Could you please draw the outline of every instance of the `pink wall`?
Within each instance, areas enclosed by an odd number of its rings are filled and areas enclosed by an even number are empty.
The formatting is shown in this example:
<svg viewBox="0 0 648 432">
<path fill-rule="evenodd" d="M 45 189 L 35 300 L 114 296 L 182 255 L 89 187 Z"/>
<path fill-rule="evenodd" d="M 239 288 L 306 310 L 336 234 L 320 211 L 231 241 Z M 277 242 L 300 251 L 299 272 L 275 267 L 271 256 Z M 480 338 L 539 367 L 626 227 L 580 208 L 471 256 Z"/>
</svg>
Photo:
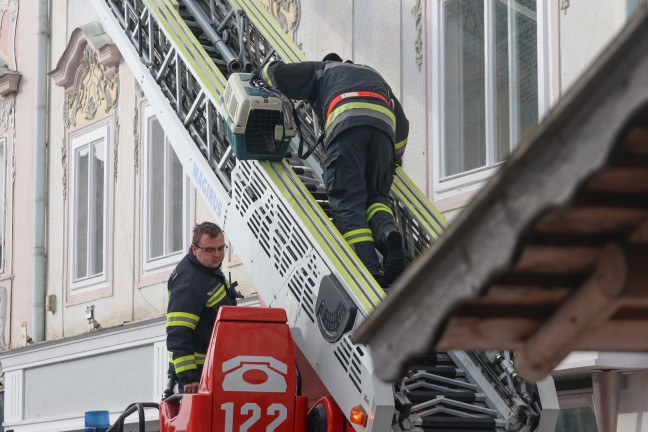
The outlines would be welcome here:
<svg viewBox="0 0 648 432">
<path fill-rule="evenodd" d="M 5 339 L 10 348 L 22 345 L 21 332 L 21 324 L 26 321 L 28 333 L 31 333 L 32 273 L 34 186 L 33 162 L 35 97 L 34 92 L 35 65 L 36 17 L 36 2 L 17 2 L 6 7 L 2 21 L 2 31 L 0 35 L 0 46 L 3 50 L 4 58 L 9 68 L 16 66 L 22 76 L 18 92 L 7 98 L 15 97 L 14 132 L 7 131 L 7 147 L 13 146 L 13 154 L 15 158 L 15 182 L 13 186 L 13 203 L 7 205 L 12 224 L 7 227 L 6 234 L 11 244 L 11 261 L 7 263 L 6 276 L 12 275 L 13 279 L 6 279 L 2 284 L 8 289 L 9 299 L 5 328 Z M 8 169 L 7 187 L 11 189 L 11 160 L 9 160 Z M 14 12 L 16 8 L 20 8 L 16 23 Z"/>
</svg>

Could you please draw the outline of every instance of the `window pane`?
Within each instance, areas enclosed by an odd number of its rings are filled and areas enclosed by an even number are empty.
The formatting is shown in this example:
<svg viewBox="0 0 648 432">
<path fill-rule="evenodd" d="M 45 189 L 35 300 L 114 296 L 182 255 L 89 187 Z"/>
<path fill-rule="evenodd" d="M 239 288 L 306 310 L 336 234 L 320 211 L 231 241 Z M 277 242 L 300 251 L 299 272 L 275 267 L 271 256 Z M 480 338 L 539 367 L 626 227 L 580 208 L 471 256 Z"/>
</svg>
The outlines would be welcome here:
<svg viewBox="0 0 648 432">
<path fill-rule="evenodd" d="M 594 413 L 591 408 L 583 407 L 584 408 L 561 409 L 558 417 L 555 432 L 567 432 L 582 431 L 595 432 L 598 430 Z"/>
<path fill-rule="evenodd" d="M 76 170 L 75 183 L 74 222 L 75 236 L 75 264 L 74 279 L 77 280 L 85 277 L 89 274 L 87 266 L 88 260 L 88 204 L 89 168 L 88 164 L 89 158 L 89 146 L 85 146 L 76 150 L 75 161 Z"/>
<path fill-rule="evenodd" d="M 148 163 L 147 169 L 148 173 L 148 246 L 147 261 L 164 255 L 164 227 L 165 223 L 164 212 L 164 154 L 165 138 L 163 130 L 159 122 L 156 118 L 151 118 L 149 122 Z"/>
<path fill-rule="evenodd" d="M 445 108 L 444 113 L 445 127 L 444 177 L 480 167 L 485 165 L 485 87 L 484 78 L 485 74 L 484 51 L 484 0 L 455 0 L 446 2 L 444 11 L 445 25 L 444 45 L 445 53 L 444 61 L 445 67 Z"/>
<path fill-rule="evenodd" d="M 517 44 L 518 48 L 516 57 L 518 72 L 518 98 L 516 102 L 518 106 L 518 114 L 519 134 L 516 138 L 517 142 L 527 132 L 538 123 L 538 76 L 537 53 L 537 33 L 536 0 L 516 0 L 520 7 L 515 14 L 517 21 Z"/>
<path fill-rule="evenodd" d="M 91 244 L 93 255 L 93 259 L 91 263 L 91 276 L 103 273 L 104 229 L 104 224 L 105 216 L 104 211 L 105 193 L 104 189 L 105 173 L 105 144 L 102 140 L 93 143 L 93 154 L 92 183 L 94 187 L 94 197 L 90 197 L 93 201 L 93 219 L 92 223 L 93 229 L 93 240 Z"/>
<path fill-rule="evenodd" d="M 538 122 L 537 26 L 536 0 L 496 0 L 485 2 L 481 0 L 449 0 L 444 3 L 444 120 L 443 177 L 450 176 L 504 160 L 523 135 Z"/>
<path fill-rule="evenodd" d="M 503 161 L 510 154 L 510 133 L 509 110 L 510 95 L 509 88 L 510 84 L 509 73 L 509 18 L 508 20 L 509 11 L 505 2 L 498 1 L 495 5 L 495 52 L 496 76 L 495 80 L 496 92 L 496 153 L 495 161 Z M 512 47 L 516 46 L 512 43 Z"/>
<path fill-rule="evenodd" d="M 170 186 L 169 197 L 170 197 L 169 210 L 170 215 L 168 219 L 169 223 L 168 254 L 182 250 L 183 244 L 183 209 L 184 205 L 183 198 L 184 194 L 183 179 L 183 168 L 171 145 L 167 141 L 167 149 L 168 153 Z"/>
<path fill-rule="evenodd" d="M 146 258 L 147 262 L 168 256 L 182 250 L 184 241 L 183 234 L 184 230 L 183 219 L 185 206 L 184 201 L 184 173 L 183 168 L 170 143 L 166 137 L 159 121 L 153 117 L 148 120 L 147 165 L 147 203 L 147 249 Z"/>
</svg>

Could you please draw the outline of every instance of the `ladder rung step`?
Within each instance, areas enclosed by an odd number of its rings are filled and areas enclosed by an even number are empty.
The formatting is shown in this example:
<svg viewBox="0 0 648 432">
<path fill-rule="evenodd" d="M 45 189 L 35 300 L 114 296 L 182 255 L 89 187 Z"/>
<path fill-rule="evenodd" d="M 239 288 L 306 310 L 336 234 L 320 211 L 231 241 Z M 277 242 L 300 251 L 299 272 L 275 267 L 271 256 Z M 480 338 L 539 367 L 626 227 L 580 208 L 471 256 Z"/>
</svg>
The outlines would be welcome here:
<svg viewBox="0 0 648 432">
<path fill-rule="evenodd" d="M 496 421 L 492 418 L 460 417 L 436 416 L 428 416 L 423 418 L 423 427 L 442 427 L 454 432 L 457 430 L 474 430 L 474 428 L 482 428 L 478 430 L 491 431 L 496 431 Z"/>
<path fill-rule="evenodd" d="M 464 376 L 463 371 L 457 369 L 456 367 L 448 365 L 439 366 L 425 365 L 415 365 L 408 368 L 414 372 L 419 371 L 423 371 L 428 373 L 445 377 L 453 378 L 459 376 Z"/>
<path fill-rule="evenodd" d="M 460 429 L 454 428 L 450 429 L 446 427 L 426 427 L 424 426 L 422 430 L 425 432 L 501 432 L 505 432 L 499 429 L 485 428 L 487 429 L 481 428 L 458 428 Z"/>
<path fill-rule="evenodd" d="M 478 397 L 475 393 L 468 391 L 459 393 L 451 391 L 434 391 L 416 390 L 407 393 L 408 399 L 413 403 L 417 404 L 431 400 L 438 396 L 443 396 L 449 399 L 470 403 L 478 401 Z"/>
<path fill-rule="evenodd" d="M 483 399 L 482 393 L 476 393 L 471 390 L 456 390 L 452 389 L 444 390 L 419 389 L 415 390 L 411 390 L 407 392 L 407 398 L 414 403 L 419 403 L 431 400 L 438 396 L 443 396 L 455 399 L 455 395 L 458 398 L 469 398 L 474 401 L 478 401 Z"/>
<path fill-rule="evenodd" d="M 432 353 L 416 358 L 417 364 L 435 364 L 441 361 L 446 361 L 450 358 L 447 354 L 443 353 Z"/>
<path fill-rule="evenodd" d="M 207 44 L 202 44 L 203 48 L 210 56 L 213 54 L 218 54 L 218 55 L 220 58 L 220 54 L 217 49 L 212 46 Z"/>
</svg>

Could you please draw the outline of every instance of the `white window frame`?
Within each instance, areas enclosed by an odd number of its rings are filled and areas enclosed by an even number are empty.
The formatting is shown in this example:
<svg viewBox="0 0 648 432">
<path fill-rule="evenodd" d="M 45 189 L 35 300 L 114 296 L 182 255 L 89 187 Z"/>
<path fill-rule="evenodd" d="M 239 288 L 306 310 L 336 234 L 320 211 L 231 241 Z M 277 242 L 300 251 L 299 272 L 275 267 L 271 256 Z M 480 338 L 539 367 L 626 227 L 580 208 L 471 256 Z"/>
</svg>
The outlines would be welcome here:
<svg viewBox="0 0 648 432">
<path fill-rule="evenodd" d="M 70 232 L 69 236 L 70 254 L 69 273 L 70 291 L 72 295 L 106 287 L 108 283 L 109 227 L 110 223 L 109 206 L 110 197 L 109 190 L 111 166 L 109 156 L 112 145 L 110 124 L 104 124 L 90 129 L 86 129 L 71 136 L 69 157 L 70 161 L 70 185 L 69 214 Z M 103 213 L 104 217 L 103 232 L 103 258 L 102 267 L 103 271 L 99 274 L 75 280 L 76 250 L 76 232 L 75 225 L 77 210 L 75 206 L 77 196 L 76 185 L 77 172 L 76 155 L 77 150 L 101 139 L 104 141 L 104 157 L 105 163 L 103 176 L 104 194 Z"/>
<path fill-rule="evenodd" d="M 443 174 L 445 169 L 445 62 L 445 50 L 444 37 L 445 33 L 444 6 L 449 0 L 437 0 L 432 2 L 430 11 L 432 27 L 430 34 L 430 46 L 431 62 L 435 75 L 432 80 L 431 91 L 433 125 L 431 129 L 434 150 L 431 152 L 434 200 L 439 200 L 478 188 L 492 176 L 504 162 L 496 162 L 496 132 L 494 126 L 496 122 L 496 114 L 494 88 L 495 59 L 493 54 L 494 40 L 494 8 L 496 0 L 484 0 L 485 26 L 484 52 L 485 56 L 485 100 L 486 162 L 484 166 L 447 176 Z M 550 93 L 553 87 L 547 82 L 551 79 L 550 58 L 554 53 L 545 48 L 545 41 L 551 29 L 547 23 L 549 19 L 546 1 L 537 0 L 536 11 L 537 23 L 538 59 L 537 63 L 538 87 L 538 113 L 541 118 L 548 109 L 545 101 L 552 99 Z M 509 128 L 511 136 L 517 135 L 517 125 L 511 123 Z M 518 138 L 510 140 L 511 152 L 517 143 Z M 515 30 L 510 28 L 515 22 L 509 19 L 509 33 Z M 515 88 L 514 81 L 511 79 L 510 88 Z M 516 47 L 509 45 L 509 51 Z M 511 92 L 509 98 L 516 96 Z M 509 69 L 515 65 L 510 64 Z M 509 109 L 515 109 L 514 105 Z M 515 72 L 510 70 L 511 75 Z"/>
<path fill-rule="evenodd" d="M 7 214 L 9 203 L 8 199 L 9 195 L 7 187 L 7 182 L 8 178 L 7 174 L 8 166 L 7 160 L 8 152 L 8 141 L 5 137 L 1 137 L 0 140 L 0 220 L 0 246 L 1 250 L 0 255 L 0 275 L 4 274 L 6 270 L 8 247 L 8 242 L 6 237 L 7 231 Z"/>
<path fill-rule="evenodd" d="M 182 246 L 179 250 L 157 258 L 149 259 L 148 253 L 149 243 L 149 230 L 147 224 L 150 212 L 148 187 L 150 146 L 151 142 L 150 135 L 150 122 L 155 116 L 154 112 L 150 105 L 146 104 L 143 110 L 143 119 L 142 123 L 143 137 L 142 141 L 143 145 L 142 182 L 142 209 L 141 213 L 142 217 L 141 223 L 142 229 L 142 252 L 141 256 L 143 269 L 145 273 L 155 271 L 175 264 L 185 255 L 188 241 L 189 201 L 189 182 L 183 167 L 183 183 L 182 188 L 183 192 L 182 215 Z M 167 174 L 166 168 L 169 151 L 175 152 L 169 141 L 168 137 L 165 132 L 165 178 Z M 167 224 L 167 216 L 165 213 L 164 218 L 164 225 Z M 165 189 L 165 199 L 169 191 Z"/>
</svg>

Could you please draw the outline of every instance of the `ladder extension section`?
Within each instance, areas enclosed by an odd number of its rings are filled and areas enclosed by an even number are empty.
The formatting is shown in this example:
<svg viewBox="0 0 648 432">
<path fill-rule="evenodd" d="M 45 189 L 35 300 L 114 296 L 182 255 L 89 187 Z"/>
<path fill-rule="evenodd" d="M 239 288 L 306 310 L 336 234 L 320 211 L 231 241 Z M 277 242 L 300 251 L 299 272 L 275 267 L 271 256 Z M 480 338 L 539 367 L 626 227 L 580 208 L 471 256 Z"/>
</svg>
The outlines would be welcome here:
<svg viewBox="0 0 648 432">
<path fill-rule="evenodd" d="M 438 354 L 433 362 L 425 361 L 397 386 L 385 384 L 374 375 L 372 361 L 365 347 L 351 343 L 349 335 L 384 298 L 384 294 L 330 221 L 322 179 L 323 150 L 318 149 L 306 162 L 290 155 L 283 162 L 236 161 L 226 140 L 221 99 L 229 73 L 257 68 L 277 58 L 290 63 L 307 59 L 256 0 L 91 0 L 106 31 L 117 45 L 149 101 L 184 168 L 241 257 L 264 305 L 286 309 L 294 341 L 346 415 L 359 403 L 371 414 L 366 430 L 387 430 L 398 409 L 397 429 L 431 431 L 452 427 L 487 430 L 522 430 L 535 412 L 520 396 L 512 379 L 502 380 L 509 372 L 484 356 L 481 363 L 466 353 Z M 410 262 L 439 238 L 446 221 L 399 167 L 391 191 L 392 206 L 405 239 L 406 261 Z M 320 133 L 307 102 L 295 105 L 302 124 L 302 135 L 306 144 L 313 145 Z M 453 377 L 446 377 L 446 369 L 453 369 Z M 330 311 L 330 303 L 340 305 Z"/>
</svg>

